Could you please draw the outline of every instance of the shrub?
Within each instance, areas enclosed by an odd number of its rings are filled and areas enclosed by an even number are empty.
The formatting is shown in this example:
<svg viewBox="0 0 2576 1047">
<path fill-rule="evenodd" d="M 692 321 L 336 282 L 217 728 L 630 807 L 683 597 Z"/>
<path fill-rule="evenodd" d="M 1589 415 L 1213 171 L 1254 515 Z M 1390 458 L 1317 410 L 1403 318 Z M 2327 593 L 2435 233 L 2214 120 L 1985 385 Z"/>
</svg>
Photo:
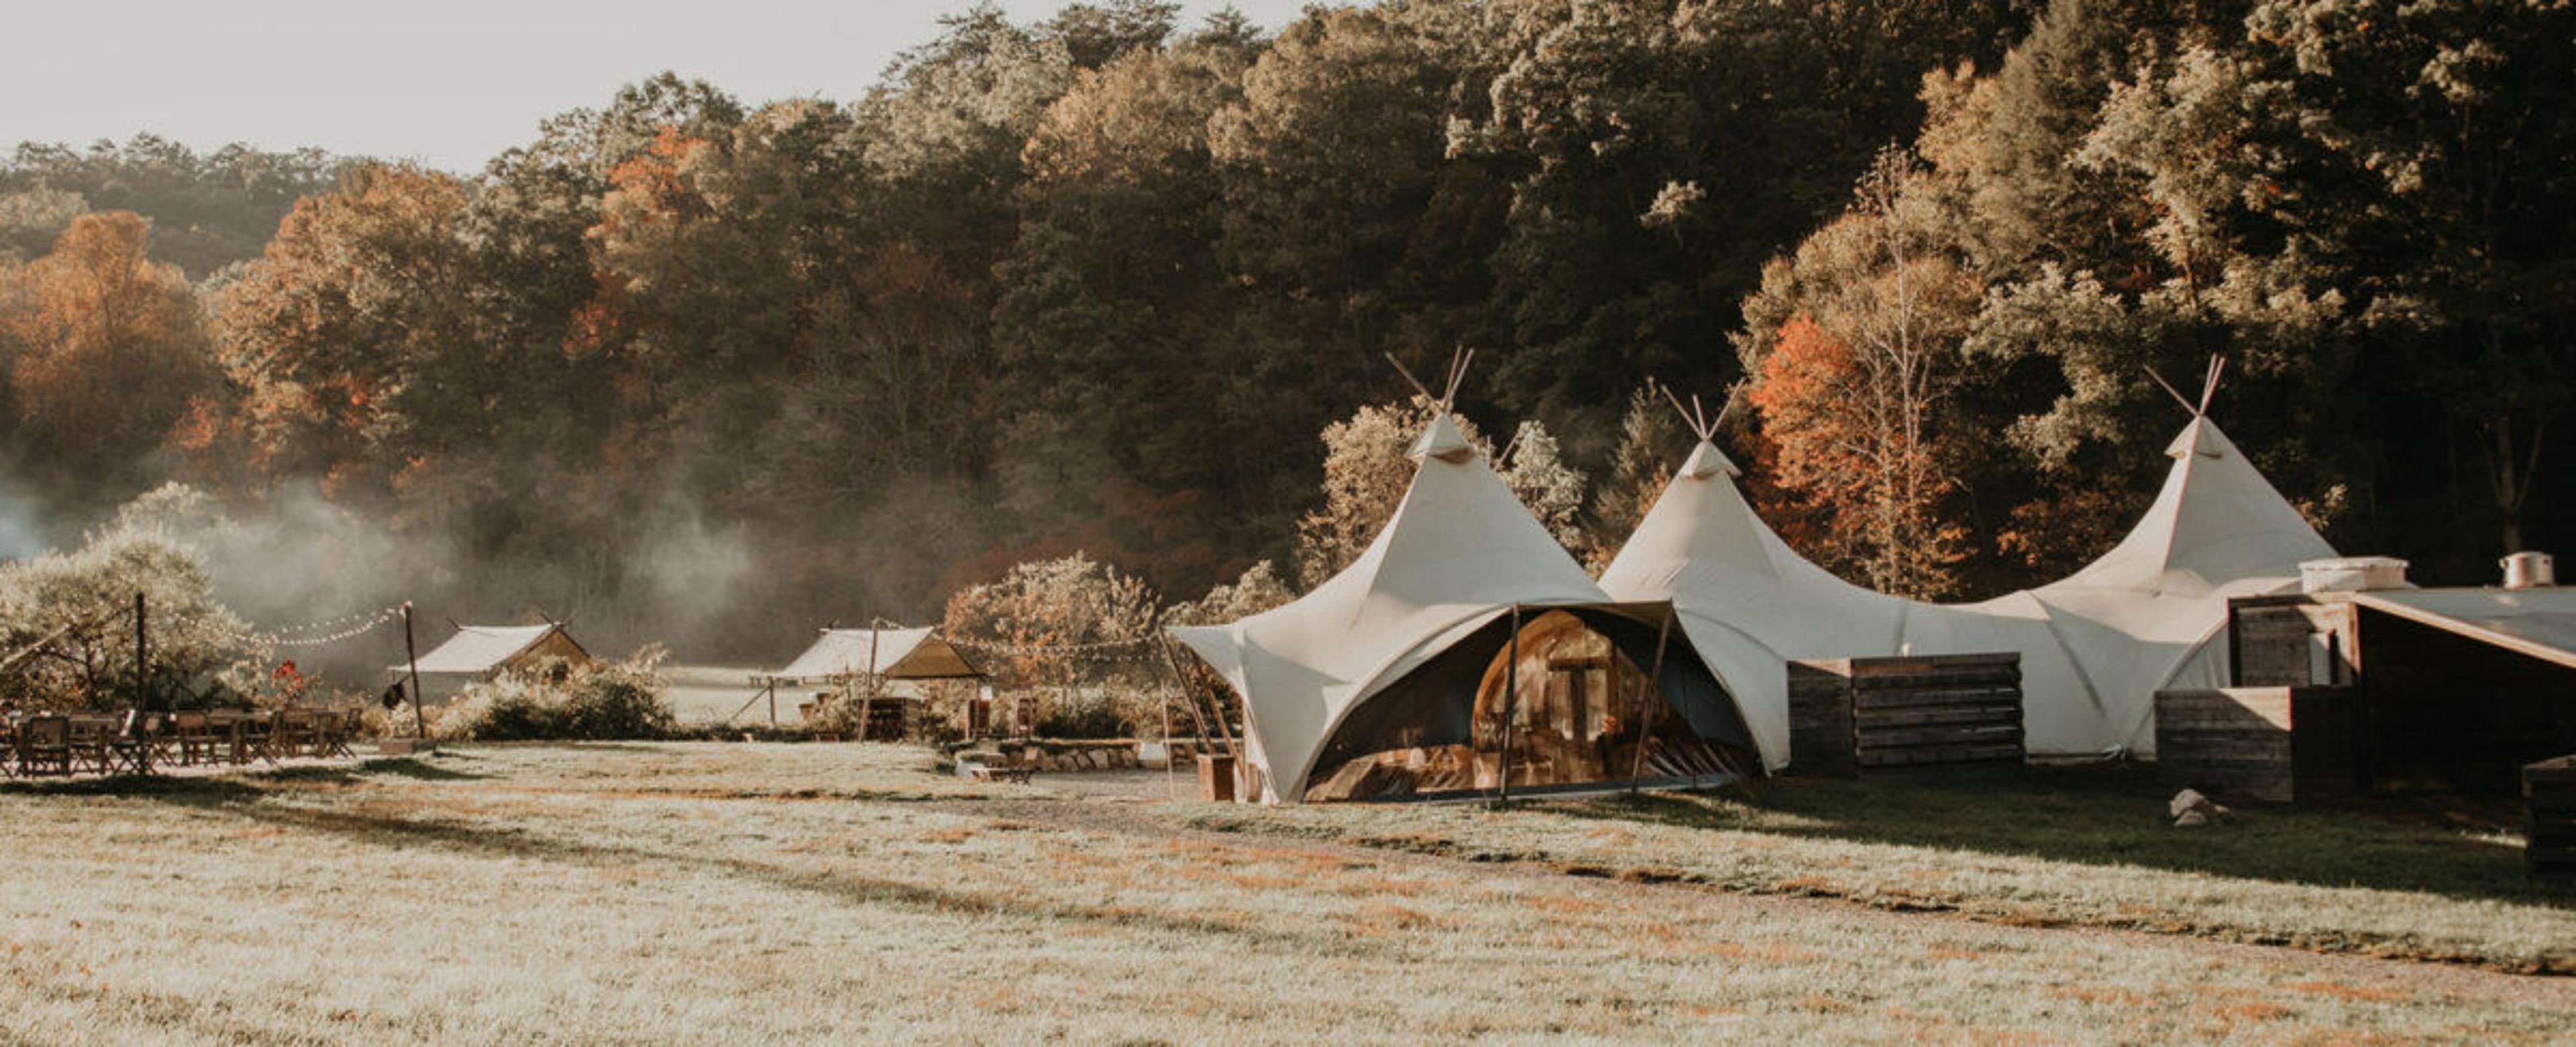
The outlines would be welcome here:
<svg viewBox="0 0 2576 1047">
<path fill-rule="evenodd" d="M 1104 695 L 1077 693 L 1051 703 L 1035 725 L 1037 734 L 1042 737 L 1072 739 L 1122 738 L 1130 735 L 1130 725 L 1113 700 Z"/>
<path fill-rule="evenodd" d="M 547 661 L 526 672 L 510 673 L 490 682 L 473 685 L 437 715 L 432 732 L 441 739 L 463 741 L 582 740 L 649 740 L 673 737 L 679 725 L 656 669 L 665 656 L 659 647 L 649 647 L 626 661 L 583 666 Z"/>
</svg>

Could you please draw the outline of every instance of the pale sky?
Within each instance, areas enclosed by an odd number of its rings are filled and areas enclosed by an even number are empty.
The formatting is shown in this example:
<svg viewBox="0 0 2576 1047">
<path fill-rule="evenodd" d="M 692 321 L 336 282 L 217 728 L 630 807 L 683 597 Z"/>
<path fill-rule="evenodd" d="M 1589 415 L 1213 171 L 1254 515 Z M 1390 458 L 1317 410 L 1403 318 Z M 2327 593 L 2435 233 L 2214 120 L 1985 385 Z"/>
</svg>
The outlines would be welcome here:
<svg viewBox="0 0 2576 1047">
<path fill-rule="evenodd" d="M 474 171 L 495 153 L 530 140 L 542 119 L 570 108 L 603 105 L 618 87 L 666 69 L 713 83 L 748 104 L 809 94 L 849 101 L 874 84 L 895 53 L 933 38 L 938 15 L 965 9 L 971 0 L 901 3 L 876 0 L 431 0 L 396 5 L 363 0 L 4 0 L 0 10 L 0 150 L 25 140 L 87 142 L 148 131 L 206 150 L 237 140 L 272 150 L 314 145 L 336 153 L 419 159 L 452 171 Z M 1307 0 L 1234 0 L 1254 23 L 1273 30 L 1296 16 Z M 1001 0 L 1014 21 L 1035 21 L 1064 5 L 1053 0 Z M 1224 3 L 1184 0 L 1185 28 Z"/>
</svg>

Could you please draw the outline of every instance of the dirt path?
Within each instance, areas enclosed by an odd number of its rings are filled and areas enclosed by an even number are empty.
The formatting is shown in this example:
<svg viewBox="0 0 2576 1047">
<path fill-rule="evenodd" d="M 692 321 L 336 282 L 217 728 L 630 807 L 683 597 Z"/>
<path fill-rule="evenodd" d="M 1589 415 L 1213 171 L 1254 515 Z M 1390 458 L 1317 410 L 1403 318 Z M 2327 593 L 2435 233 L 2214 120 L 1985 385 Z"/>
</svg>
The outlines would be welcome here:
<svg viewBox="0 0 2576 1047">
<path fill-rule="evenodd" d="M 1069 831 L 1193 841 L 1231 848 L 1304 851 L 1344 859 L 1446 871 L 1464 877 L 1518 876 L 1551 880 L 1648 908 L 1679 891 L 1705 902 L 1787 914 L 1807 914 L 1885 928 L 1890 935 L 1917 933 L 1931 920 L 1969 924 L 2037 949 L 2071 935 L 2119 948 L 2179 952 L 2214 963 L 2262 967 L 2286 977 L 2336 981 L 2371 990 L 2448 993 L 2465 997 L 2576 1011 L 2576 978 L 2519 975 L 2470 966 L 2423 963 L 2077 925 L 2038 927 L 2007 924 L 1952 912 L 1895 912 L 1844 900 L 1747 894 L 1685 883 L 1651 883 L 1572 875 L 1540 862 L 1493 862 L 1293 837 L 1253 836 L 1181 826 L 1161 812 L 1160 778 L 1149 789 L 1137 783 L 1088 783 L 1082 798 L 983 799 L 939 802 L 932 806 L 962 815 L 1026 822 Z"/>
</svg>

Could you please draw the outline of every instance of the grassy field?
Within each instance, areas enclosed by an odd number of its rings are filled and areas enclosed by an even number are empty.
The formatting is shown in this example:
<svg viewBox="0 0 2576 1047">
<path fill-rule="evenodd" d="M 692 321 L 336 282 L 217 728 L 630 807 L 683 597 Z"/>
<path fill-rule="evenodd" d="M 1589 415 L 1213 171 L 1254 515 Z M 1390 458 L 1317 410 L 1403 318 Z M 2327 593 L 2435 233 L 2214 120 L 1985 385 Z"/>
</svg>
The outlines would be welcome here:
<svg viewBox="0 0 2576 1047">
<path fill-rule="evenodd" d="M 836 1039 L 1387 1042 L 1431 1038 L 2000 1042 L 2180 1040 L 2247 1043 L 2554 1042 L 2576 1021 L 2576 981 L 2075 926 L 2021 926 L 1817 899 L 1746 895 L 1726 881 L 1647 883 L 1765 840 L 1791 864 L 1852 847 L 1831 874 L 1928 882 L 1933 861 L 1994 868 L 1996 890 L 2050 891 L 2056 865 L 2141 877 L 2242 879 L 2191 868 L 2219 851 L 2147 867 L 2068 850 L 2055 838 L 1842 823 L 1840 787 L 1772 791 L 1758 810 L 1700 798 L 1511 811 L 1428 807 L 1260 812 L 964 782 L 932 773 L 926 753 L 882 746 L 697 744 L 479 748 L 357 767 L 192 780 L 0 788 L 0 1042 L 805 1042 Z M 2422 897 L 2563 921 L 2565 899 L 2474 897 L 2482 876 L 2465 863 Z M 2263 879 L 2326 905 L 2362 888 L 2285 879 Z M 2482 924 L 2434 929 L 2467 941 L 2506 931 Z"/>
<path fill-rule="evenodd" d="M 1212 809 L 1193 818 L 1200 827 L 1271 836 L 1304 836 L 1492 861 L 1531 862 L 1583 874 L 1699 884 L 1745 893 L 1827 896 L 1895 909 L 1950 911 L 2016 925 L 2076 924 L 2434 961 L 2477 963 L 2511 971 L 2576 974 L 2576 886 L 2534 880 L 2523 870 L 2519 837 L 2491 828 L 2508 810 L 2470 821 L 2446 811 L 2244 808 L 2215 825 L 2185 831 L 2167 824 L 2169 790 L 2135 767 L 2091 770 L 2003 771 L 1912 782 L 1810 782 L 1767 788 L 1756 801 L 1741 794 L 1652 796 L 1528 806 L 1501 813 L 1456 805 L 1385 808 Z"/>
</svg>

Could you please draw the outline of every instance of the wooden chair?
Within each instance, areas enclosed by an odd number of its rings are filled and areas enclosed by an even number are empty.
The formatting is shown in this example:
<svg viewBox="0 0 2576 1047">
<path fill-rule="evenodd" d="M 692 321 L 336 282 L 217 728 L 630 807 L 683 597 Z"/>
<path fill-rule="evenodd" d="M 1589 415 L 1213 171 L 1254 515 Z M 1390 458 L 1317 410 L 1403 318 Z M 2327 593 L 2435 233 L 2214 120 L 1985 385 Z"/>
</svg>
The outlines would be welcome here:
<svg viewBox="0 0 2576 1047">
<path fill-rule="evenodd" d="M 74 773 L 85 772 L 104 774 L 114 773 L 114 758 L 111 746 L 115 722 L 89 716 L 70 718 L 69 725 L 72 769 Z"/>
<path fill-rule="evenodd" d="M 219 746 L 226 740 L 205 712 L 180 712 L 173 715 L 173 735 L 176 741 L 177 761 L 183 765 L 193 766 L 203 762 L 212 762 L 219 758 Z"/>
<path fill-rule="evenodd" d="M 354 756 L 349 744 L 348 718 L 334 710 L 313 710 L 311 719 L 313 755 L 324 758 Z"/>
<path fill-rule="evenodd" d="M 269 742 L 266 722 L 252 716 L 242 715 L 227 720 L 225 755 L 231 765 L 245 765 L 256 759 L 268 758 L 267 749 Z"/>
<path fill-rule="evenodd" d="M 259 757 L 273 765 L 284 759 L 299 755 L 306 738 L 302 711 L 292 708 L 286 708 L 272 713 L 265 722 L 265 731 L 259 732 L 260 744 L 256 747 Z"/>
<path fill-rule="evenodd" d="M 129 710 L 125 717 L 105 734 L 101 743 L 101 763 L 105 773 L 126 773 L 147 774 L 151 772 L 153 742 L 150 734 L 158 725 L 158 715 L 147 717 L 138 710 Z"/>
<path fill-rule="evenodd" d="M 14 744 L 16 765 L 20 775 L 52 774 L 67 775 L 73 773 L 71 723 L 65 716 L 39 716 L 28 718 L 19 725 Z"/>
<path fill-rule="evenodd" d="M 165 766 L 178 762 L 179 739 L 174 727 L 174 715 L 156 712 L 145 716 L 143 737 L 150 747 L 149 758 L 152 765 Z"/>
</svg>

